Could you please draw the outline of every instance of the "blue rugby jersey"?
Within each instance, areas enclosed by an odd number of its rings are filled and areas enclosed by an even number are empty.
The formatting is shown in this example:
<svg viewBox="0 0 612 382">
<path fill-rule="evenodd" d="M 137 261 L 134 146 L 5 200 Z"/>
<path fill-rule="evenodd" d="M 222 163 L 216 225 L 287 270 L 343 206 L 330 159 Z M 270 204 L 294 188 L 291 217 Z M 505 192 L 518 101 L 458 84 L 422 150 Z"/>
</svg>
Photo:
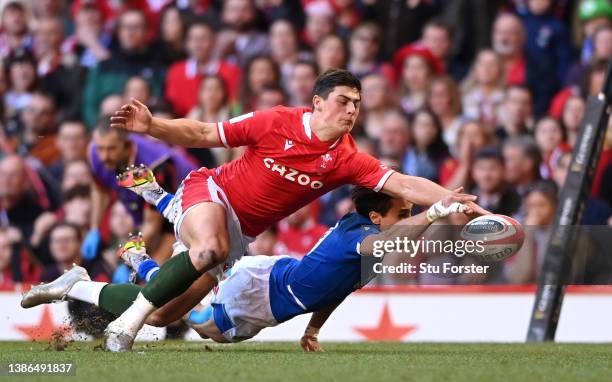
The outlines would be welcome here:
<svg viewBox="0 0 612 382">
<path fill-rule="evenodd" d="M 325 307 L 342 302 L 353 291 L 362 287 L 362 257 L 359 253 L 359 245 L 368 235 L 380 233 L 379 228 L 372 223 L 370 219 L 357 213 L 349 213 L 324 235 L 311 251 L 301 260 L 290 258 L 283 258 L 274 265 L 270 275 L 270 302 L 273 315 L 278 322 L 283 322 L 297 315 L 318 310 Z"/>
</svg>

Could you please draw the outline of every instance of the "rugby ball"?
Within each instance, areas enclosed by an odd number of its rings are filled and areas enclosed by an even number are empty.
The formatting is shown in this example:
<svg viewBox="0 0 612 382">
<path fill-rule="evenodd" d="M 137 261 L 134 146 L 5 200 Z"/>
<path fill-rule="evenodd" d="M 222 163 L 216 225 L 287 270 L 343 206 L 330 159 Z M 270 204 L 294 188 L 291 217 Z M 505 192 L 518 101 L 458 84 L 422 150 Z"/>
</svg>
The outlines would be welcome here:
<svg viewBox="0 0 612 382">
<path fill-rule="evenodd" d="M 501 261 L 514 255 L 522 246 L 524 239 L 524 231 L 522 225 L 514 219 L 504 215 L 493 214 L 489 215 L 485 215 L 475 218 L 465 225 L 460 234 L 462 240 L 468 241 L 479 242 L 481 243 L 471 255 L 486 261 Z"/>
</svg>

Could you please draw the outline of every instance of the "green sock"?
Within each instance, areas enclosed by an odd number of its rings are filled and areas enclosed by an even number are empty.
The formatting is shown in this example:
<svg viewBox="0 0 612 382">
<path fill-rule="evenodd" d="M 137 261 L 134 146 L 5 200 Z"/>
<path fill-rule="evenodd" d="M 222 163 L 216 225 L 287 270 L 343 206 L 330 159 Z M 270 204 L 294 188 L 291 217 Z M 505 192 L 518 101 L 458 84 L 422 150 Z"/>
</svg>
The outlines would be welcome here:
<svg viewBox="0 0 612 382">
<path fill-rule="evenodd" d="M 191 261 L 188 250 L 170 258 L 160 269 L 157 273 L 142 290 L 143 296 L 152 304 L 156 307 L 160 307 L 187 290 L 202 274 L 196 270 Z"/>
<path fill-rule="evenodd" d="M 141 291 L 142 287 L 134 284 L 108 284 L 101 289 L 98 302 L 99 307 L 109 312 L 120 315 L 131 306 L 140 291 Z"/>
</svg>

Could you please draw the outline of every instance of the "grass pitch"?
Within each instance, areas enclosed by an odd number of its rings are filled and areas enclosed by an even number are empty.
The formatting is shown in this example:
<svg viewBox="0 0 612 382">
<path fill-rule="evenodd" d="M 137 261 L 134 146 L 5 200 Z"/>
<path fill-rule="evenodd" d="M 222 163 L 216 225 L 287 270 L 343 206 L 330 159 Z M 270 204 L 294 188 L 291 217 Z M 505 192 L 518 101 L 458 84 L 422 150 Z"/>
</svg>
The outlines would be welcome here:
<svg viewBox="0 0 612 382">
<path fill-rule="evenodd" d="M 612 381 L 612 344 L 593 345 L 575 344 L 460 344 L 383 343 L 323 343 L 326 353 L 302 353 L 298 343 L 260 343 L 254 342 L 227 345 L 198 342 L 166 341 L 154 343 L 137 343 L 133 352 L 113 354 L 101 350 L 100 342 L 73 342 L 63 351 L 52 351 L 48 343 L 24 342 L 0 342 L 0 364 L 11 362 L 75 362 L 77 377 L 44 377 L 38 376 L 0 377 L 0 382 L 4 380 L 23 381 L 35 380 L 100 381 L 214 381 L 272 381 L 295 382 L 316 381 L 322 382 L 349 381 L 530 381 Z"/>
</svg>

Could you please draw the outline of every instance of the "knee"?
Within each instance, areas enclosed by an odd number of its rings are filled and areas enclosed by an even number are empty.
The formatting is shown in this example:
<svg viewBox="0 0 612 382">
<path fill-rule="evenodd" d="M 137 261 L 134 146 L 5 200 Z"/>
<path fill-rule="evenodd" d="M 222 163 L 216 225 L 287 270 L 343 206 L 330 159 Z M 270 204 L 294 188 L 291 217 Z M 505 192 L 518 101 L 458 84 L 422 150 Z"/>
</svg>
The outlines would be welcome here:
<svg viewBox="0 0 612 382">
<path fill-rule="evenodd" d="M 226 241 L 220 239 L 213 236 L 212 238 L 204 239 L 201 242 L 197 243 L 190 248 L 189 253 L 190 258 L 195 268 L 200 270 L 224 263 L 228 259 L 229 253 L 229 247 Z"/>
</svg>

